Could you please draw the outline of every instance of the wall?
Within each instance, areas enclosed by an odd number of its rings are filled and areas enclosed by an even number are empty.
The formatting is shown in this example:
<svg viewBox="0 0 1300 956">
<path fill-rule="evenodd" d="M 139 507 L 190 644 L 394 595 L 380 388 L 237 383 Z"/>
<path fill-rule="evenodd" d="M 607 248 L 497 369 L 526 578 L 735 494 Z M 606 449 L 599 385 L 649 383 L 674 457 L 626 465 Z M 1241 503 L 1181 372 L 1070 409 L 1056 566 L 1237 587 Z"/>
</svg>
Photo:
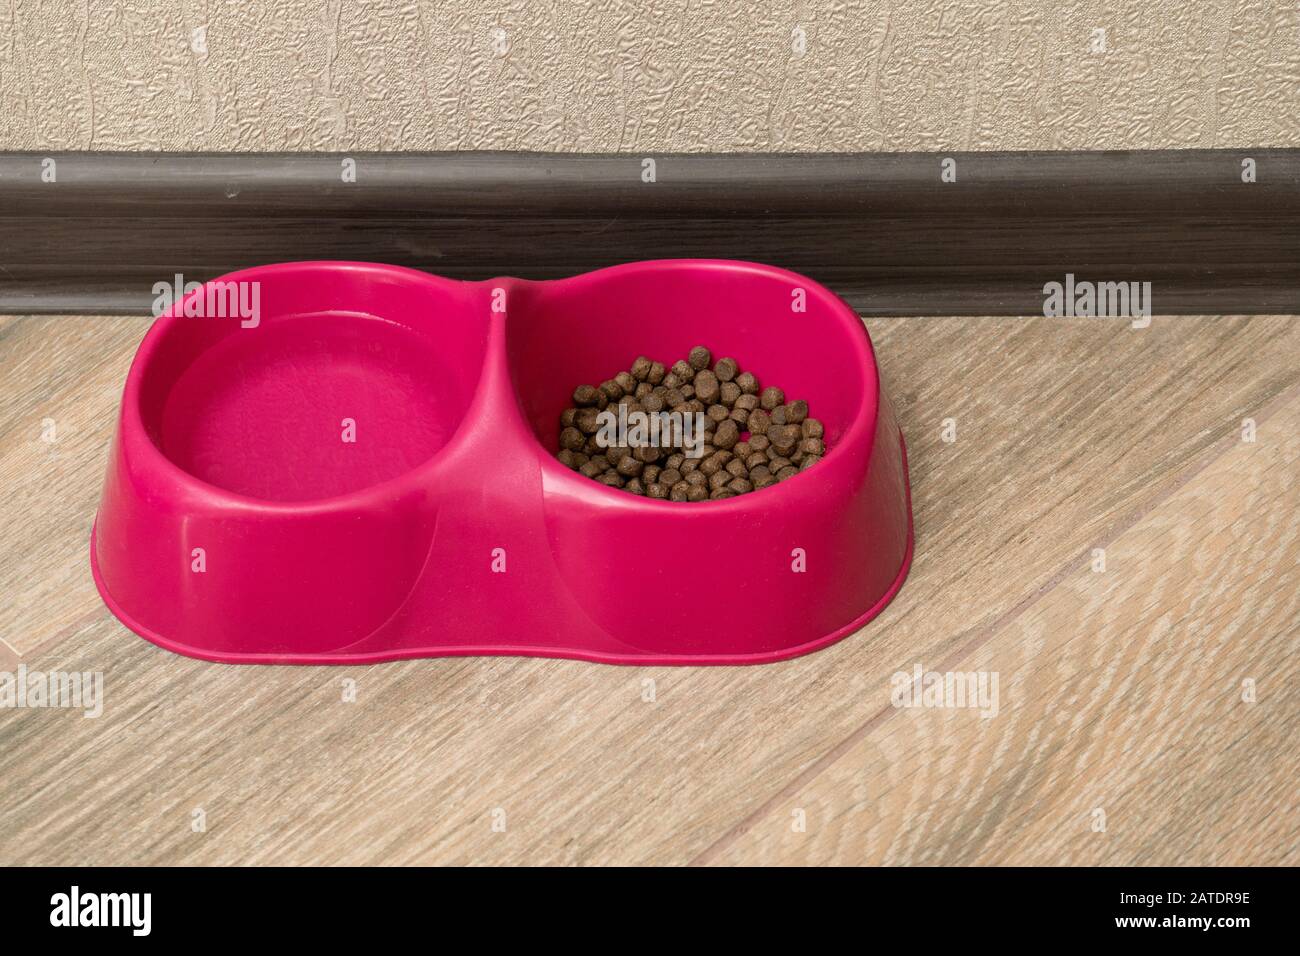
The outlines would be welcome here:
<svg viewBox="0 0 1300 956">
<path fill-rule="evenodd" d="M 895 0 L 855 3 L 568 2 L 459 3 L 329 2 L 35 2 L 16 0 L 0 9 L 0 149 L 326 150 L 513 149 L 596 151 L 1023 149 L 1129 149 L 1175 147 L 1300 146 L 1300 7 L 1288 0 L 1101 2 Z M 1105 31 L 1105 52 L 1094 52 L 1099 28 Z"/>
</svg>

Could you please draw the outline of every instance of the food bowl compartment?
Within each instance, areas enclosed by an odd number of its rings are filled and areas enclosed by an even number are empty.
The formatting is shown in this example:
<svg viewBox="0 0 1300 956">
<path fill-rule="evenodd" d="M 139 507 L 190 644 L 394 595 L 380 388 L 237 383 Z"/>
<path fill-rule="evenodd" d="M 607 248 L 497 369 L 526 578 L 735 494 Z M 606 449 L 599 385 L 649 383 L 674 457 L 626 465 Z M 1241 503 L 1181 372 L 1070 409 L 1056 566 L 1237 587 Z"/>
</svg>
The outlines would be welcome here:
<svg viewBox="0 0 1300 956">
<path fill-rule="evenodd" d="M 533 287 L 513 300 L 507 352 L 522 411 L 543 456 L 546 520 L 553 556 L 565 584 L 597 627 L 629 647 L 631 656 L 662 662 L 747 662 L 799 653 L 871 614 L 904 571 L 909 535 L 899 436 L 891 415 L 881 428 L 876 367 L 860 318 L 827 289 L 786 271 L 731 261 L 637 263 Z M 578 384 L 599 384 L 644 355 L 669 366 L 699 343 L 711 348 L 715 360 L 728 355 L 765 385 L 779 385 L 789 400 L 804 398 L 825 427 L 828 453 L 817 465 L 777 485 L 729 499 L 692 503 L 652 500 L 607 487 L 569 470 L 553 458 L 558 446 L 558 418 Z M 877 443 L 886 447 L 880 470 L 895 469 L 893 480 L 872 480 L 869 471 Z"/>
<path fill-rule="evenodd" d="M 436 495 L 438 456 L 460 431 L 475 393 L 490 327 L 470 287 L 409 270 L 361 264 L 302 263 L 258 268 L 222 278 L 223 283 L 258 283 L 258 319 L 184 314 L 184 304 L 156 322 L 141 347 L 125 391 L 119 432 L 96 528 L 96 573 L 107 601 L 139 632 L 184 652 L 230 660 L 276 660 L 343 647 L 372 633 L 400 606 L 422 572 L 437 521 Z"/>
<path fill-rule="evenodd" d="M 160 451 L 181 470 L 221 489 L 260 500 L 302 502 L 344 495 L 394 478 L 432 459 L 458 429 L 473 395 L 486 341 L 486 324 L 472 307 L 470 290 L 458 283 L 439 283 L 421 274 L 305 266 L 290 270 L 260 270 L 219 280 L 228 285 L 257 283 L 262 312 L 253 326 L 243 319 L 195 317 L 169 320 L 143 376 L 140 411 L 143 427 Z"/>
</svg>

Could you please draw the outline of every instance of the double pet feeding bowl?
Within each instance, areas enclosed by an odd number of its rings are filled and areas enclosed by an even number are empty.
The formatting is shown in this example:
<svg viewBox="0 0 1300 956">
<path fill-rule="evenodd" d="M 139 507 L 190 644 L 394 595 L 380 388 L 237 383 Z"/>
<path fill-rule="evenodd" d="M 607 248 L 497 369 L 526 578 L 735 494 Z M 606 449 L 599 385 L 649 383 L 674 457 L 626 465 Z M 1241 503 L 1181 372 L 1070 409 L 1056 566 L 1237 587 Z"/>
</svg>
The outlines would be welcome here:
<svg viewBox="0 0 1300 956">
<path fill-rule="evenodd" d="M 252 268 L 216 281 L 256 284 L 258 317 L 187 317 L 185 299 L 152 324 L 130 368 L 91 545 L 92 572 L 106 605 L 130 629 L 166 649 L 229 663 L 355 663 L 454 655 L 530 655 L 627 664 L 746 664 L 780 660 L 821 648 L 861 627 L 890 601 L 906 575 L 911 555 L 911 516 L 903 439 L 880 383 L 871 344 L 856 312 L 819 284 L 781 269 L 734 261 L 672 260 L 628 264 L 557 281 L 458 282 L 391 265 L 308 261 Z M 651 499 L 599 484 L 556 461 L 559 417 L 577 383 L 601 381 L 642 354 L 672 361 L 700 342 L 808 402 L 825 426 L 825 458 L 789 479 L 738 498 L 687 503 Z"/>
</svg>

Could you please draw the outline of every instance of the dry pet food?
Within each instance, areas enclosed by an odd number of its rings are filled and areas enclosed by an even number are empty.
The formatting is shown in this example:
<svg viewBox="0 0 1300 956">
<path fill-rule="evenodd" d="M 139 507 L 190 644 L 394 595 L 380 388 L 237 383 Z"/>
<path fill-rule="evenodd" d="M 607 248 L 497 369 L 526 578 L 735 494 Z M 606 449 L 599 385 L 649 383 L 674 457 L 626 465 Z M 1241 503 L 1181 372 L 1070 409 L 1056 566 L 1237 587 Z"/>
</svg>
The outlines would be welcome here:
<svg viewBox="0 0 1300 956">
<path fill-rule="evenodd" d="M 726 356 L 715 361 L 709 348 L 696 345 L 685 358 L 667 366 L 641 355 L 627 369 L 596 385 L 580 384 L 572 392 L 572 404 L 560 416 L 558 460 L 569 468 L 604 485 L 651 498 L 684 502 L 725 499 L 765 488 L 814 466 L 826 452 L 822 422 L 812 417 L 806 400 L 787 401 L 782 388 L 761 386 L 756 376 L 740 369 L 735 359 Z"/>
</svg>

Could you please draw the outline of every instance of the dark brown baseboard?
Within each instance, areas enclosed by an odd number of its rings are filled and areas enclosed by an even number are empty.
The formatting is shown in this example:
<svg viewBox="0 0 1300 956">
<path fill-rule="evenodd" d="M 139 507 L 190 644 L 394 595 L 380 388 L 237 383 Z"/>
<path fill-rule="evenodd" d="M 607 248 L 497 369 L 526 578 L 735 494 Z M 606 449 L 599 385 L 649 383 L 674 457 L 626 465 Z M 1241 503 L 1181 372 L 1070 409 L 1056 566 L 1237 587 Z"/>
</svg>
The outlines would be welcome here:
<svg viewBox="0 0 1300 956">
<path fill-rule="evenodd" d="M 304 258 L 386 261 L 463 279 L 558 277 L 635 259 L 693 257 L 749 259 L 792 268 L 827 284 L 865 314 L 1042 314 L 1045 284 L 1072 273 L 1080 280 L 1151 283 L 1156 314 L 1300 313 L 1300 150 L 1261 149 L 1070 153 L 607 155 L 505 153 L 359 154 L 0 153 L 0 313 L 148 313 L 157 281 L 202 280 L 249 265 Z M 945 157 L 956 162 L 956 182 L 940 179 Z M 1255 162 L 1256 182 L 1242 182 L 1242 160 Z M 643 159 L 655 160 L 655 182 L 643 182 Z M 355 161 L 356 182 L 342 181 L 344 159 Z M 54 182 L 41 177 L 53 159 Z"/>
</svg>

